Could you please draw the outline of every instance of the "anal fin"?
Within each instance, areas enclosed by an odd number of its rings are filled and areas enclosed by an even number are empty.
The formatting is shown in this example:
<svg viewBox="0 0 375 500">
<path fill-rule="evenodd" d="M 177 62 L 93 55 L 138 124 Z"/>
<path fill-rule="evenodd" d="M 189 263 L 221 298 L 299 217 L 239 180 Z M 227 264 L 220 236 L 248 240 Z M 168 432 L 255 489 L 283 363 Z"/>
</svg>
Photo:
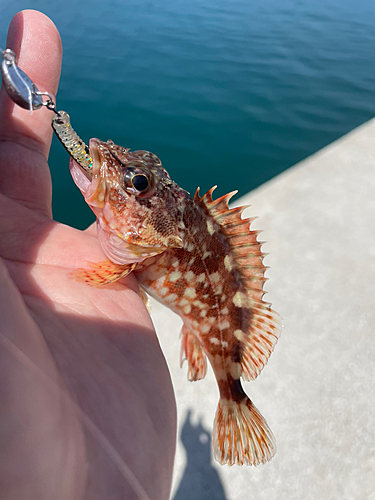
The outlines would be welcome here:
<svg viewBox="0 0 375 500">
<path fill-rule="evenodd" d="M 196 336 L 184 325 L 181 331 L 181 342 L 180 365 L 181 367 L 186 358 L 188 362 L 188 381 L 196 381 L 204 378 L 207 370 L 207 360 L 200 343 Z"/>
<path fill-rule="evenodd" d="M 81 281 L 95 287 L 106 285 L 117 281 L 122 278 L 126 277 L 136 267 L 137 263 L 134 263 L 122 265 L 115 264 L 107 259 L 98 263 L 87 262 L 91 269 L 80 268 L 73 271 L 70 275 L 77 281 Z"/>
</svg>

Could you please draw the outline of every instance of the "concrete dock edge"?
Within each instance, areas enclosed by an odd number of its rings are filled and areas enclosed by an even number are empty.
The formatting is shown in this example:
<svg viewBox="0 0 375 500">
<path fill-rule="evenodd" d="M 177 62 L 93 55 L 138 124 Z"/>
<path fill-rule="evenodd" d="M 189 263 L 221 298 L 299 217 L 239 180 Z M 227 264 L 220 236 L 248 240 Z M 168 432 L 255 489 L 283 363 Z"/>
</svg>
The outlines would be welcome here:
<svg viewBox="0 0 375 500">
<path fill-rule="evenodd" d="M 251 204 L 245 215 L 259 215 L 252 228 L 265 230 L 260 239 L 268 241 L 262 249 L 269 254 L 264 263 L 269 266 L 266 298 L 285 319 L 281 338 L 267 366 L 256 381 L 244 384 L 246 391 L 266 418 L 277 439 L 278 452 L 270 463 L 257 467 L 221 467 L 213 461 L 210 452 L 210 436 L 218 398 L 217 388 L 211 369 L 203 381 L 192 383 L 187 381 L 186 366 L 179 368 L 179 343 L 180 319 L 161 305 L 152 301 L 152 314 L 171 373 L 176 393 L 179 418 L 179 439 L 172 496 L 173 500 L 248 500 L 375 499 L 375 180 L 375 118 L 242 198 L 238 204 Z"/>
</svg>

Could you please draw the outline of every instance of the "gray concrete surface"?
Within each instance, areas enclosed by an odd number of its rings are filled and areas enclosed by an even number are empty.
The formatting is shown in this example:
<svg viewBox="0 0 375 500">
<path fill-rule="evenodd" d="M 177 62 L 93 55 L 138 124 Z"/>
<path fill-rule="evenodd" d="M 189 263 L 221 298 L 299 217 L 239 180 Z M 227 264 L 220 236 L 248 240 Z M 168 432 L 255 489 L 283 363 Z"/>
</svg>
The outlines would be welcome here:
<svg viewBox="0 0 375 500">
<path fill-rule="evenodd" d="M 181 323 L 177 316 L 154 302 L 152 314 L 171 372 L 177 397 L 179 420 L 179 443 L 177 451 L 172 498 L 176 500 L 260 500 L 375 499 L 375 187 L 375 118 L 244 197 L 238 204 L 251 203 L 253 207 L 246 212 L 260 217 L 251 227 L 264 230 L 261 239 L 268 241 L 262 249 L 270 254 L 264 262 L 271 267 L 268 271 L 267 298 L 285 319 L 282 336 L 267 366 L 256 381 L 244 384 L 246 390 L 267 419 L 277 439 L 278 451 L 271 463 L 257 467 L 221 467 L 212 460 L 210 449 L 210 436 L 219 393 L 211 370 L 203 381 L 189 383 L 186 378 L 186 366 L 179 368 L 179 334 Z"/>
</svg>

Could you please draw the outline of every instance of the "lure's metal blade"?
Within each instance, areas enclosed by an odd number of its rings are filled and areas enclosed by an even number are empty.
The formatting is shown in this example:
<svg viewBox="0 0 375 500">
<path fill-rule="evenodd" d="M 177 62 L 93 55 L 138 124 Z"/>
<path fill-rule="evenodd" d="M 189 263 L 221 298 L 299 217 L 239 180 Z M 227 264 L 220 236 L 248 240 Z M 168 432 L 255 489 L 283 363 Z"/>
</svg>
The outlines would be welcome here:
<svg viewBox="0 0 375 500">
<path fill-rule="evenodd" d="M 35 110 L 40 109 L 43 105 L 43 101 L 41 96 L 35 93 L 39 91 L 30 78 L 20 69 L 16 66 L 16 57 L 14 53 L 11 49 L 6 49 L 2 54 L 1 73 L 4 86 L 9 96 L 16 104 L 25 109 L 29 109 L 31 108 Z"/>
</svg>

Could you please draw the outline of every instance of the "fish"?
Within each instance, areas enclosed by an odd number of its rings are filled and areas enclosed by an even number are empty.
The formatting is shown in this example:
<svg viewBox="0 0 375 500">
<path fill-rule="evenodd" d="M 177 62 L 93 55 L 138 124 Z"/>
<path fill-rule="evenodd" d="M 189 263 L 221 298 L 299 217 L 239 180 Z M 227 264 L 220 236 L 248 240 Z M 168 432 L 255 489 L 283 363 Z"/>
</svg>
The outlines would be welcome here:
<svg viewBox="0 0 375 500">
<path fill-rule="evenodd" d="M 197 381 L 206 377 L 207 359 L 213 368 L 219 391 L 219 400 L 213 427 L 212 445 L 214 457 L 220 464 L 257 465 L 266 463 L 274 456 L 276 449 L 275 438 L 265 419 L 245 392 L 240 379 L 250 381 L 256 379 L 267 362 L 280 336 L 281 318 L 263 298 L 266 267 L 263 262 L 262 242 L 258 241 L 259 231 L 251 230 L 251 223 L 256 218 L 242 218 L 246 206 L 230 208 L 228 204 L 236 191 L 213 200 L 214 187 L 201 197 L 199 187 L 193 197 L 173 181 L 156 155 L 147 151 L 135 151 L 119 146 L 108 140 L 91 139 L 89 145 L 90 169 L 84 168 L 71 157 L 70 168 L 73 179 L 96 217 L 98 237 L 107 259 L 103 262 L 90 264 L 90 268 L 74 270 L 74 278 L 93 286 L 106 286 L 134 272 L 142 290 L 182 317 L 180 362 L 187 361 L 188 380 Z"/>
</svg>

